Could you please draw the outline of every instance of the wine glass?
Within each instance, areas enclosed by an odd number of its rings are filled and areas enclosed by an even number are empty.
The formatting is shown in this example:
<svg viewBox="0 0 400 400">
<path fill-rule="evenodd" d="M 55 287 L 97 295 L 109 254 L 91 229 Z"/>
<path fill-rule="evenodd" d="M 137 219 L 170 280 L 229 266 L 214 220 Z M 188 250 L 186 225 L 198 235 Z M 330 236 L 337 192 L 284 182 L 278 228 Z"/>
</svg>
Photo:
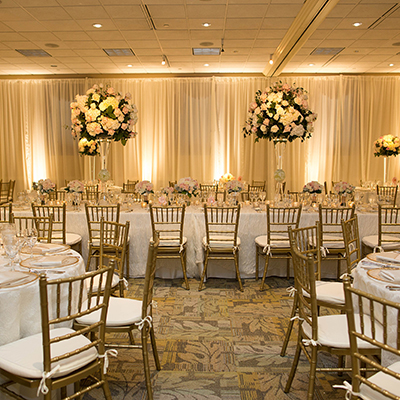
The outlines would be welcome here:
<svg viewBox="0 0 400 400">
<path fill-rule="evenodd" d="M 32 229 L 26 229 L 25 234 L 26 239 L 26 243 L 30 249 L 30 258 L 34 257 L 33 256 L 33 248 L 36 243 L 38 238 L 38 234 L 36 229 L 34 228 L 30 228 Z"/>
<path fill-rule="evenodd" d="M 11 262 L 10 268 L 13 272 L 14 269 L 15 259 L 19 252 L 23 244 L 23 240 L 14 235 L 13 236 L 9 235 L 3 238 L 3 243 L 4 249 L 7 255 Z"/>
</svg>

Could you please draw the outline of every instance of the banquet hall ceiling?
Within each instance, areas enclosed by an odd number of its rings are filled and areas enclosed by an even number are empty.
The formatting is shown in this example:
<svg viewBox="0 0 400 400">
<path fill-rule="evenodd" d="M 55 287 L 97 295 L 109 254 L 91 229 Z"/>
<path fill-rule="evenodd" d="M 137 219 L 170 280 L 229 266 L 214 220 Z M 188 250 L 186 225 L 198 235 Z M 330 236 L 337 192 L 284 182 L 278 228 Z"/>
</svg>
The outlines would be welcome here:
<svg viewBox="0 0 400 400">
<path fill-rule="evenodd" d="M 270 57 L 276 58 L 279 47 L 285 40 L 287 32 L 302 23 L 300 10 L 308 3 L 303 0 L 0 0 L 0 75 L 47 75 L 52 74 L 89 76 L 96 74 L 151 74 L 262 73 L 268 70 Z M 295 31 L 297 36 L 291 38 L 290 46 L 302 37 L 302 46 L 283 60 L 280 73 L 400 73 L 400 4 L 390 0 L 306 0 L 310 2 L 331 2 L 332 9 L 327 16 L 313 25 L 312 32 L 306 40 L 303 32 Z M 221 48 L 222 43 L 224 51 L 217 55 L 193 55 L 193 48 Z M 50 56 L 36 57 L 23 55 L 16 50 L 44 50 Z M 132 55 L 108 56 L 103 49 L 132 50 Z M 95 23 L 101 24 L 102 28 L 94 28 Z M 161 64 L 164 55 L 165 65 Z"/>
</svg>

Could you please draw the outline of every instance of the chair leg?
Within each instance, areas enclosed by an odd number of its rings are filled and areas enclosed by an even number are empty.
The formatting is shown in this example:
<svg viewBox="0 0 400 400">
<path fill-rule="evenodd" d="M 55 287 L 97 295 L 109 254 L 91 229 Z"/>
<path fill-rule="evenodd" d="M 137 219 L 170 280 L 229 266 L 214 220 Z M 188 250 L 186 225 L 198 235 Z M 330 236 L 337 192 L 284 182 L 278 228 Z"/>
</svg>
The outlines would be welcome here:
<svg viewBox="0 0 400 400">
<path fill-rule="evenodd" d="M 128 242 L 126 249 L 126 279 L 129 279 L 130 277 L 130 262 L 129 258 L 130 252 L 129 244 Z"/>
<path fill-rule="evenodd" d="M 311 356 L 310 371 L 309 382 L 307 399 L 309 400 L 313 400 L 314 395 L 314 391 L 316 375 L 316 368 L 317 364 L 318 350 L 317 346 L 312 346 Z"/>
<path fill-rule="evenodd" d="M 80 392 L 81 388 L 81 383 L 82 382 L 78 381 L 74 383 L 74 390 L 75 394 Z M 80 395 L 75 399 L 80 400 L 81 400 L 82 396 Z M 66 397 L 67 395 L 65 392 L 65 396 L 61 395 L 62 398 Z"/>
<path fill-rule="evenodd" d="M 132 345 L 136 344 L 135 343 L 135 341 L 132 331 L 129 331 L 128 333 L 131 346 Z"/>
<path fill-rule="evenodd" d="M 269 261 L 269 256 L 267 253 L 266 257 L 264 269 L 262 280 L 261 279 L 260 291 L 264 291 L 265 289 L 264 284 L 265 286 L 265 281 L 268 267 Z"/>
<path fill-rule="evenodd" d="M 147 334 L 146 328 L 145 327 L 142 331 L 141 337 L 142 345 L 142 352 L 144 367 L 145 378 L 146 386 L 148 397 L 149 400 L 153 400 L 153 396 L 151 383 L 150 370 L 148 355 L 148 351 Z"/>
<path fill-rule="evenodd" d="M 287 265 L 286 264 L 287 272 L 287 279 L 291 278 L 290 277 L 290 260 L 288 257 L 286 261 Z"/>
<path fill-rule="evenodd" d="M 234 255 L 234 259 L 236 271 L 237 278 L 239 283 L 239 288 L 241 292 L 243 292 L 243 288 L 241 279 L 240 275 L 239 266 L 239 259 L 238 261 L 239 256 L 238 251 L 235 251 Z"/>
<path fill-rule="evenodd" d="M 157 370 L 161 370 L 161 366 L 160 363 L 157 349 L 155 336 L 153 327 L 151 327 L 149 332 L 150 334 L 150 338 L 153 352 L 153 356 L 155 361 L 156 368 Z"/>
<path fill-rule="evenodd" d="M 337 263 L 337 280 L 341 279 L 340 278 L 340 274 L 341 276 L 340 272 L 341 262 L 340 258 L 338 258 Z"/>
<path fill-rule="evenodd" d="M 182 267 L 183 274 L 186 287 L 186 290 L 189 290 L 190 288 L 187 277 L 186 266 L 186 249 L 184 249 L 180 254 L 181 263 Z"/>
<path fill-rule="evenodd" d="M 104 395 L 106 400 L 112 400 L 111 391 L 110 393 L 109 384 L 107 378 L 103 371 L 103 367 L 101 367 L 100 374 L 100 378 L 103 383 L 102 387 L 103 389 Z"/>
<path fill-rule="evenodd" d="M 290 315 L 289 324 L 287 328 L 284 340 L 281 351 L 280 356 L 284 357 L 285 356 L 291 333 L 293 329 L 294 322 L 293 318 L 295 317 L 298 307 L 298 295 L 296 292 L 295 295 L 293 299 L 293 303 L 292 310 Z"/>
<path fill-rule="evenodd" d="M 256 244 L 256 267 L 255 276 L 255 280 L 258 281 L 259 277 L 259 248 Z"/>
<path fill-rule="evenodd" d="M 301 344 L 302 337 L 299 328 L 299 332 L 298 337 L 296 350 L 291 369 L 288 379 L 288 380 L 284 389 L 284 392 L 287 393 L 290 391 L 291 385 L 295 375 L 300 357 L 301 349 L 300 342 Z"/>
<path fill-rule="evenodd" d="M 205 279 L 207 267 L 208 263 L 208 259 L 210 250 L 208 249 L 207 248 L 205 255 L 204 268 L 201 276 L 198 290 L 201 291 L 203 287 L 204 277 Z"/>
</svg>

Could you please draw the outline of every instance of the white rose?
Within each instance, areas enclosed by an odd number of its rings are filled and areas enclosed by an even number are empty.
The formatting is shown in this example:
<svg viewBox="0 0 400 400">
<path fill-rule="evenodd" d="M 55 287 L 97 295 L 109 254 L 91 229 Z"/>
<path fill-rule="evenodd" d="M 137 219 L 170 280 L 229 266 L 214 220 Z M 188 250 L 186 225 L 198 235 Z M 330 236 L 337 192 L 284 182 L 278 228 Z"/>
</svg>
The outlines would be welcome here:
<svg viewBox="0 0 400 400">
<path fill-rule="evenodd" d="M 302 137 L 305 131 L 303 125 L 296 125 L 292 130 L 290 134 L 291 136 L 295 136 Z"/>
<path fill-rule="evenodd" d="M 265 132 L 267 129 L 265 125 L 261 125 L 260 129 L 261 129 L 262 132 Z"/>
<path fill-rule="evenodd" d="M 274 118 L 277 122 L 279 120 L 280 116 L 281 115 L 278 114 L 274 115 L 273 119 Z"/>
<path fill-rule="evenodd" d="M 276 125 L 275 125 L 271 127 L 271 132 L 276 133 L 279 129 L 280 128 Z"/>
</svg>

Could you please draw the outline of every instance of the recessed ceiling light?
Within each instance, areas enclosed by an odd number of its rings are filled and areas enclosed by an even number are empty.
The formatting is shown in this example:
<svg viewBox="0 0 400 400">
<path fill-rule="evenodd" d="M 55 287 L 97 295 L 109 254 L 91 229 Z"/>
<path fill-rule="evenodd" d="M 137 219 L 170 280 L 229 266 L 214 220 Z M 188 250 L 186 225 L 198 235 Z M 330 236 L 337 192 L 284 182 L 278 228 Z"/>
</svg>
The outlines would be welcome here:
<svg viewBox="0 0 400 400">
<path fill-rule="evenodd" d="M 389 64 L 390 68 L 391 67 L 395 65 L 392 63 Z"/>
<path fill-rule="evenodd" d="M 208 67 L 210 65 L 207 63 L 203 65 L 206 67 Z"/>
<path fill-rule="evenodd" d="M 102 26 L 102 24 L 98 23 L 94 23 L 92 26 L 96 28 L 101 28 Z"/>
<path fill-rule="evenodd" d="M 132 68 L 133 66 L 134 65 L 128 64 L 127 67 Z"/>
<path fill-rule="evenodd" d="M 168 28 L 170 25 L 167 23 L 166 23 L 162 25 L 164 26 L 162 27 Z"/>
<path fill-rule="evenodd" d="M 360 22 L 357 22 L 353 23 L 354 28 L 355 27 L 358 27 L 362 25 L 362 23 Z"/>
<path fill-rule="evenodd" d="M 202 24 L 204 27 L 208 27 L 212 25 L 211 24 L 207 22 L 206 22 Z"/>
<path fill-rule="evenodd" d="M 45 46 L 51 48 L 58 48 L 59 46 L 58 44 L 50 43 L 46 43 Z"/>
<path fill-rule="evenodd" d="M 316 64 L 312 63 L 307 64 L 310 66 L 314 66 Z"/>
</svg>

